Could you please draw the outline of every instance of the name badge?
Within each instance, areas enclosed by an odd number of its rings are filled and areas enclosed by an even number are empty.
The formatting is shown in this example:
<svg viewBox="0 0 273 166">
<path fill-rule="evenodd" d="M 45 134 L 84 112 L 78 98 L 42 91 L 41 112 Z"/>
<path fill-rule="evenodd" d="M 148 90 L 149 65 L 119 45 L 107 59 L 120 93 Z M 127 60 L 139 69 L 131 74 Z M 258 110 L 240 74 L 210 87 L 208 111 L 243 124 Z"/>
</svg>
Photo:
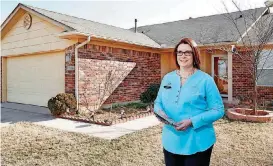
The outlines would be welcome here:
<svg viewBox="0 0 273 166">
<path fill-rule="evenodd" d="M 163 87 L 166 89 L 171 89 L 171 83 L 169 83 Z"/>
</svg>

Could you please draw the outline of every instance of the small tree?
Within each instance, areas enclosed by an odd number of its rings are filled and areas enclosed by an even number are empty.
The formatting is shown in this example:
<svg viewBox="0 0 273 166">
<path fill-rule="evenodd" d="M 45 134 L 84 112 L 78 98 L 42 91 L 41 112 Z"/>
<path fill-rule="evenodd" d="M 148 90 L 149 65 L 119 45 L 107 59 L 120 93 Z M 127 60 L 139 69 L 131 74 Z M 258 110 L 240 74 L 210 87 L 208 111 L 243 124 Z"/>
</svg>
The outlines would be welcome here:
<svg viewBox="0 0 273 166">
<path fill-rule="evenodd" d="M 110 102 L 111 106 L 110 109 L 109 116 L 111 116 L 112 106 L 114 98 L 110 96 L 118 86 L 126 77 L 135 66 L 136 64 L 133 62 L 122 62 L 116 61 L 111 58 L 108 60 L 96 60 L 92 59 L 84 60 L 81 64 L 81 68 L 82 68 L 81 72 L 82 74 L 80 80 L 82 84 L 80 88 L 81 91 L 80 96 L 80 103 L 81 107 L 91 113 L 92 117 L 94 118 L 96 111 L 100 109 L 104 102 L 110 97 Z"/>
<path fill-rule="evenodd" d="M 235 33 L 239 35 L 239 39 L 237 43 L 239 50 L 235 52 L 235 56 L 238 56 L 243 63 L 248 66 L 246 69 L 252 79 L 252 83 L 253 93 L 248 96 L 252 98 L 253 108 L 256 114 L 257 112 L 258 93 L 257 84 L 261 77 L 265 77 L 264 72 L 265 67 L 273 66 L 273 64 L 267 64 L 267 60 L 273 57 L 270 57 L 272 52 L 272 48 L 267 48 L 267 44 L 271 41 L 273 41 L 273 14 L 268 13 L 268 10 L 264 11 L 259 11 L 262 10 L 254 9 L 249 12 L 243 12 L 236 1 L 232 0 L 232 3 L 236 8 L 240 14 L 234 17 L 234 15 L 228 10 L 227 6 L 223 2 L 226 12 L 225 17 L 228 19 L 236 31 Z M 243 19 L 243 25 L 238 23 L 237 19 Z M 265 53 L 265 49 L 267 50 Z"/>
</svg>

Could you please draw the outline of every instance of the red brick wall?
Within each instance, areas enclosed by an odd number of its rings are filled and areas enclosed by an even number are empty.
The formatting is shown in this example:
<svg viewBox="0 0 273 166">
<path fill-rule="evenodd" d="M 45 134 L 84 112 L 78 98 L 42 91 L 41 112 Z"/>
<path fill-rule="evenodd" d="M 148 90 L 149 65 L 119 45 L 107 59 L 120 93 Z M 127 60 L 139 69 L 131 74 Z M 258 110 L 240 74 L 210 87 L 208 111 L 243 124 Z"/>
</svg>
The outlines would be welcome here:
<svg viewBox="0 0 273 166">
<path fill-rule="evenodd" d="M 65 92 L 68 93 L 73 93 L 74 95 L 75 89 L 75 45 L 73 45 L 69 47 L 65 50 Z"/>
<path fill-rule="evenodd" d="M 244 58 L 243 58 L 240 56 L 235 54 L 233 55 L 232 64 L 233 62 L 232 71 L 233 81 L 232 79 L 233 85 L 233 97 L 238 98 L 245 98 L 249 96 L 252 96 L 253 92 L 253 79 L 251 78 L 252 76 L 250 73 L 251 67 L 251 63 L 250 58 L 246 58 L 249 56 L 244 56 Z"/>
<path fill-rule="evenodd" d="M 253 81 L 252 76 L 250 73 L 251 67 L 251 63 L 250 58 L 247 58 L 247 56 L 241 57 L 238 55 L 233 55 L 233 60 L 232 58 L 233 64 L 232 68 L 233 80 L 233 97 L 239 99 L 244 100 L 244 102 L 248 103 L 252 102 L 253 90 L 254 92 L 253 86 L 254 82 Z M 264 102 L 262 101 L 268 102 L 273 100 L 273 87 L 260 87 L 259 85 L 258 90 L 258 101 L 259 103 Z"/>
<path fill-rule="evenodd" d="M 145 91 L 150 84 L 156 83 L 160 83 L 161 78 L 160 59 L 160 55 L 155 53 L 147 52 L 143 52 L 132 50 L 102 46 L 88 44 L 83 47 L 79 48 L 79 62 L 81 63 L 88 59 L 105 60 L 110 60 L 122 62 L 135 62 L 136 65 L 127 76 L 119 85 L 114 91 L 104 104 L 109 104 L 112 99 L 113 103 L 120 102 L 126 102 L 139 100 L 140 94 Z M 70 59 L 67 57 L 71 57 L 70 61 L 66 62 L 66 73 L 65 77 L 66 87 L 66 92 L 74 92 L 74 70 L 68 70 L 73 69 L 72 66 L 74 66 L 74 46 L 70 47 L 66 50 L 66 59 Z M 102 73 L 96 72 L 95 77 Z M 80 68 L 84 70 L 82 64 Z M 94 72 L 90 71 L 91 76 Z"/>
<path fill-rule="evenodd" d="M 93 59 L 79 58 L 79 92 L 80 102 L 79 100 L 80 105 L 86 108 L 91 109 L 96 109 L 100 107 L 105 101 L 113 92 L 127 77 L 136 66 L 136 62 L 123 62 L 111 60 L 103 60 Z M 122 96 L 117 96 L 117 98 L 112 98 L 119 101 L 127 96 L 123 94 Z M 108 102 L 112 102 L 108 100 Z"/>
</svg>

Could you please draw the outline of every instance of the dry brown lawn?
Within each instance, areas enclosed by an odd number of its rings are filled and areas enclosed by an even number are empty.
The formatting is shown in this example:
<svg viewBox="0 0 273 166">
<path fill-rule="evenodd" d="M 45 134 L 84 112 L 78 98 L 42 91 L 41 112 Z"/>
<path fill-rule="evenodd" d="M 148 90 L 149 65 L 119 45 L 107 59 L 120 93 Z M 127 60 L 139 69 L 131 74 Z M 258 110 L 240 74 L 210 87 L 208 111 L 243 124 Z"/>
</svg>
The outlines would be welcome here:
<svg viewBox="0 0 273 166">
<path fill-rule="evenodd" d="M 66 132 L 29 123 L 17 123 L 17 124 L 1 128 L 1 165 L 14 165 L 18 166 L 25 165 L 67 166 L 85 165 L 96 166 L 164 166 L 161 142 L 161 125 L 127 135 L 115 140 L 110 141 L 92 137 L 86 135 Z M 273 166 L 273 123 L 261 124 L 255 123 L 233 122 L 222 119 L 215 124 L 218 139 L 213 151 L 211 166 Z"/>
</svg>

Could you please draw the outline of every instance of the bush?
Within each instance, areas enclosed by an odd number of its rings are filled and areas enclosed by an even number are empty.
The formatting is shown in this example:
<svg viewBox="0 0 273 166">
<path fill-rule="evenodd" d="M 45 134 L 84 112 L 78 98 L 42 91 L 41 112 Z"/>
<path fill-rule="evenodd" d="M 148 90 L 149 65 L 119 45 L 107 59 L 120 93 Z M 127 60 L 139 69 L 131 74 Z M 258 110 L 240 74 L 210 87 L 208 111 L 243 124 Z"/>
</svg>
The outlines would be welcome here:
<svg viewBox="0 0 273 166">
<path fill-rule="evenodd" d="M 157 94 L 159 90 L 160 85 L 158 84 L 153 84 L 151 85 L 150 85 L 146 91 L 141 94 L 140 99 L 143 103 L 150 103 L 154 102 L 155 98 L 156 100 Z"/>
<path fill-rule="evenodd" d="M 148 105 L 148 104 L 140 102 L 136 102 L 138 103 L 130 103 L 125 105 L 126 108 L 140 109 L 145 109 Z"/>
<path fill-rule="evenodd" d="M 57 116 L 55 115 L 60 115 L 66 112 L 66 111 L 68 108 L 70 112 L 76 112 L 76 99 L 73 94 L 62 93 L 57 95 L 55 96 L 57 97 L 52 97 L 48 102 L 48 107 L 51 112 L 52 115 Z"/>
</svg>

